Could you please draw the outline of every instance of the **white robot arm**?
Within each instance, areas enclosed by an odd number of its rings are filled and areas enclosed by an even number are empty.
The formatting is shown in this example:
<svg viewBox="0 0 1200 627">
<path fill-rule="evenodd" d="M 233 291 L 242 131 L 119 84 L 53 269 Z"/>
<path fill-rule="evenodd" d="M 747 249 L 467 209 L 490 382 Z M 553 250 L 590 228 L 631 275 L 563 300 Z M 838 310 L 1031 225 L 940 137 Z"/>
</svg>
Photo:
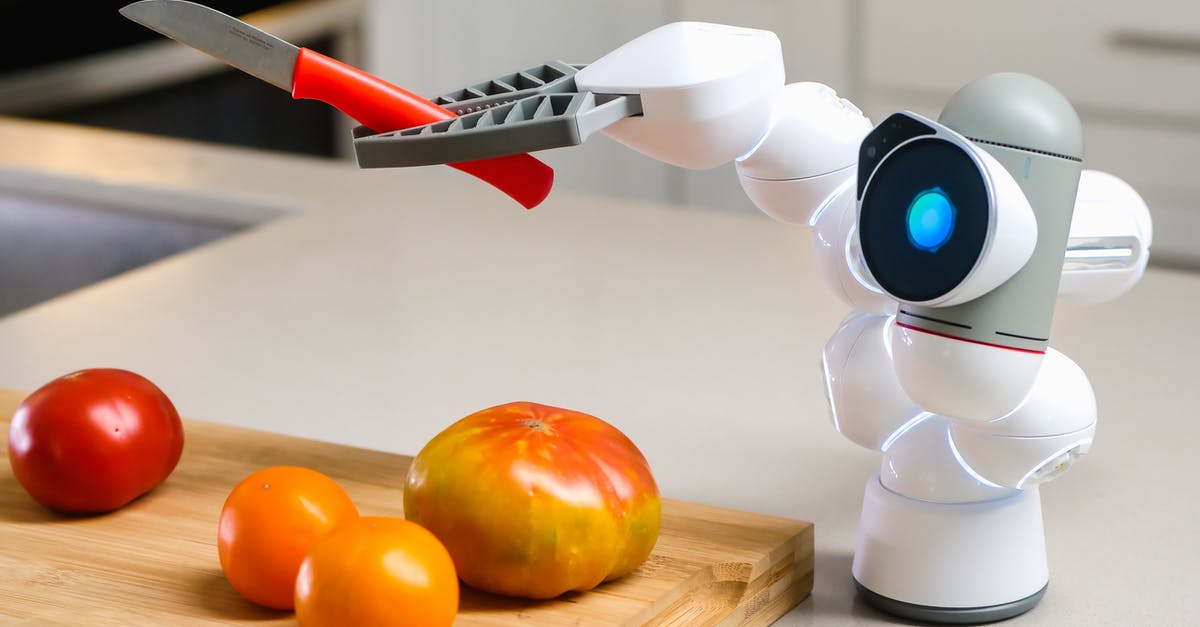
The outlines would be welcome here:
<svg viewBox="0 0 1200 627">
<path fill-rule="evenodd" d="M 883 453 L 880 474 L 868 482 L 852 575 L 867 600 L 887 611 L 922 621 L 982 622 L 1014 616 L 1034 606 L 1045 590 L 1048 575 L 1037 485 L 1056 477 L 1089 449 L 1096 429 L 1096 403 L 1085 373 L 1067 357 L 1047 345 L 1055 300 L 1093 303 L 1115 298 L 1135 285 L 1146 267 L 1152 235 L 1149 213 L 1138 193 L 1114 175 L 1082 170 L 1082 130 L 1076 114 L 1062 94 L 1035 78 L 1017 74 L 988 75 L 959 90 L 936 122 L 904 111 L 874 127 L 859 109 L 823 84 L 785 84 L 780 41 L 769 31 L 683 21 L 653 30 L 586 66 L 551 65 L 480 84 L 438 101 L 462 116 L 456 122 L 355 139 L 360 166 L 373 167 L 465 160 L 578 143 L 598 131 L 650 157 L 684 168 L 705 169 L 735 161 L 741 185 L 758 208 L 778 221 L 811 226 L 817 268 L 832 293 L 853 309 L 821 353 L 827 396 L 835 427 L 852 442 Z M 421 161 L 413 156 L 428 148 L 438 159 Z M 522 90 L 508 84 L 533 82 L 541 86 Z"/>
</svg>

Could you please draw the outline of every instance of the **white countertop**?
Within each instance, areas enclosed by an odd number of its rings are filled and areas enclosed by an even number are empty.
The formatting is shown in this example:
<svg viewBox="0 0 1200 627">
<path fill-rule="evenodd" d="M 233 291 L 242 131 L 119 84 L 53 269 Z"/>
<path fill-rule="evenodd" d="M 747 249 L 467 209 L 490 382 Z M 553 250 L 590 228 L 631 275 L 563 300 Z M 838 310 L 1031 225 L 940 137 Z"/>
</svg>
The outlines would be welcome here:
<svg viewBox="0 0 1200 627">
<path fill-rule="evenodd" d="M 849 572 L 864 482 L 878 466 L 878 456 L 839 437 L 826 415 L 818 352 L 848 309 L 824 290 L 814 272 L 807 230 L 737 213 L 555 194 L 537 210 L 525 211 L 493 189 L 447 168 L 360 172 L 352 164 L 0 119 L 0 187 L 103 198 L 144 209 L 241 216 L 256 228 L 0 319 L 0 388 L 31 389 L 74 369 L 106 365 L 135 370 L 157 382 L 189 417 L 410 454 L 452 421 L 478 409 L 513 400 L 529 400 L 587 411 L 614 423 L 643 448 L 667 497 L 811 520 L 816 524 L 816 582 L 813 596 L 779 622 L 783 625 L 847 625 L 890 621 L 856 598 Z M 1067 475 L 1042 489 L 1052 584 L 1040 605 L 1013 624 L 1183 624 L 1193 622 L 1200 498 L 1192 480 L 1199 428 L 1195 312 L 1200 306 L 1200 277 L 1153 268 L 1133 292 L 1116 301 L 1094 307 L 1059 306 L 1052 344 L 1082 365 L 1096 389 L 1101 419 L 1093 452 Z"/>
</svg>

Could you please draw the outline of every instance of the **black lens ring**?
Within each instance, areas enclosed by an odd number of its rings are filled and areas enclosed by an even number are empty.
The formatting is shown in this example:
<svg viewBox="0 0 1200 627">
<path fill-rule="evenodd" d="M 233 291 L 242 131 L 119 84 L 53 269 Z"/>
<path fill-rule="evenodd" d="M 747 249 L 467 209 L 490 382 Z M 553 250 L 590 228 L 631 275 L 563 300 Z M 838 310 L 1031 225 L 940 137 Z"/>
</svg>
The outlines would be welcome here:
<svg viewBox="0 0 1200 627">
<path fill-rule="evenodd" d="M 911 141 L 891 151 L 879 164 L 868 182 L 861 202 L 858 229 L 864 261 L 880 287 L 898 300 L 916 303 L 932 301 L 946 295 L 959 286 L 972 272 L 985 248 L 991 218 L 987 186 L 979 167 L 964 148 L 944 139 L 928 137 Z M 907 214 L 911 203 L 918 193 L 939 187 L 956 208 L 954 228 L 945 244 L 933 251 L 917 248 L 908 236 Z"/>
</svg>

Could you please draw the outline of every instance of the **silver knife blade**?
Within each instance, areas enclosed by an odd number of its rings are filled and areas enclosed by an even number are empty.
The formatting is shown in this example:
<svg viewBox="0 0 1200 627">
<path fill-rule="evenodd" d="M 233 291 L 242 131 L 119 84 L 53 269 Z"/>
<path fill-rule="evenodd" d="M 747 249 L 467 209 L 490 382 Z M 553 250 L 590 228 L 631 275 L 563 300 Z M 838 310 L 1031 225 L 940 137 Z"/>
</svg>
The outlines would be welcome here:
<svg viewBox="0 0 1200 627">
<path fill-rule="evenodd" d="M 293 88 L 294 69 L 299 53 L 298 47 L 226 14 L 203 5 L 183 0 L 142 0 L 125 6 L 119 10 L 123 16 L 179 42 L 199 50 L 290 93 Z"/>
</svg>

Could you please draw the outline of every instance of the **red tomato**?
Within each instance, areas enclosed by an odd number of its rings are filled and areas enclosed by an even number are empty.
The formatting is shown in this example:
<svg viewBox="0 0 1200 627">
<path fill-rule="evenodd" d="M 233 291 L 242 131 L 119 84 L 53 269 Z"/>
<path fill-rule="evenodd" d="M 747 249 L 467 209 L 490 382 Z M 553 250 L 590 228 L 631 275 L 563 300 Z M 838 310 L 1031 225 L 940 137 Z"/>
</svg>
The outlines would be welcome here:
<svg viewBox="0 0 1200 627">
<path fill-rule="evenodd" d="M 55 379 L 27 397 L 12 418 L 8 442 L 9 458 L 15 476 L 34 499 L 49 509 L 75 513 L 98 513 L 118 509 L 161 483 L 173 471 L 182 453 L 184 437 L 181 419 L 168 397 L 149 380 L 132 372 L 116 369 L 86 369 Z"/>
<path fill-rule="evenodd" d="M 295 580 L 301 563 L 314 544 L 338 525 L 358 517 L 357 508 L 342 487 L 328 476 L 306 467 L 276 466 L 260 470 L 243 479 L 231 492 L 223 505 L 218 524 L 218 555 L 223 572 L 233 588 L 250 601 L 273 609 L 293 609 Z"/>
<path fill-rule="evenodd" d="M 487 409 L 465 417 L 432 439 L 414 459 L 407 477 L 404 498 L 405 516 L 432 531 L 448 548 L 461 579 L 472 587 L 499 594 L 535 598 L 552 598 L 570 590 L 587 590 L 632 571 L 648 557 L 659 535 L 661 509 L 659 493 L 645 457 L 623 433 L 604 421 L 585 413 L 526 402 L 515 402 Z"/>
<path fill-rule="evenodd" d="M 404 519 L 384 517 L 363 517 L 340 525 L 316 543 L 304 560 L 295 579 L 295 608 L 297 621 L 301 627 L 339 627 L 353 625 L 377 627 L 450 627 L 458 610 L 459 586 L 452 560 L 438 539 L 425 529 Z"/>
</svg>

